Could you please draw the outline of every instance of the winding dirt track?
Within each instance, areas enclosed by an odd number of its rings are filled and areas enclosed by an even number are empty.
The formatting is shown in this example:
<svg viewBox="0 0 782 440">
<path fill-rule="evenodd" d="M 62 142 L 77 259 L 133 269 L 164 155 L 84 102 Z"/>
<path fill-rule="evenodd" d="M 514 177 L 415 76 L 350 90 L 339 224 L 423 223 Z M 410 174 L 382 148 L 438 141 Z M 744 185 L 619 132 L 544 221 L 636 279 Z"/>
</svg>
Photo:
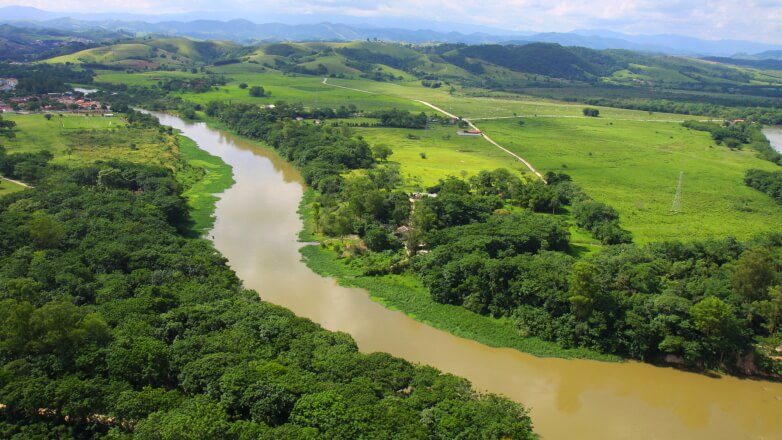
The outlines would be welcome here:
<svg viewBox="0 0 782 440">
<path fill-rule="evenodd" d="M 17 184 L 26 188 L 31 188 L 33 187 L 23 182 L 16 180 L 0 176 L 0 179 L 4 180 Z"/>
<path fill-rule="evenodd" d="M 520 156 L 514 153 L 502 146 L 482 132 L 482 137 L 487 141 L 504 152 L 523 163 L 527 168 L 539 178 L 545 182 L 543 175 L 533 167 L 531 163 Z M 431 108 L 451 118 L 459 119 L 460 118 L 428 102 L 420 100 L 413 100 Z M 324 78 L 322 84 L 333 87 L 359 92 L 371 94 L 375 94 L 377 93 L 328 83 L 328 78 Z M 463 119 L 472 129 L 481 131 L 471 120 Z"/>
</svg>

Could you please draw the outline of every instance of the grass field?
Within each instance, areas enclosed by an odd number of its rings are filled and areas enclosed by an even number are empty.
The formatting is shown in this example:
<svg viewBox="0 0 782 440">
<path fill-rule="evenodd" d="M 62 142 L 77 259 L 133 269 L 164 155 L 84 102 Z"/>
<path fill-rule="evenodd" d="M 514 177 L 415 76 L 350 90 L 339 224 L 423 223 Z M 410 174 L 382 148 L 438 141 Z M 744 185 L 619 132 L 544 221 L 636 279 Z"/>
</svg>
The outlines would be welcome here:
<svg viewBox="0 0 782 440">
<path fill-rule="evenodd" d="M 529 118 L 522 127 L 512 120 L 481 121 L 478 125 L 501 144 L 530 161 L 541 171 L 560 171 L 568 173 L 594 198 L 614 206 L 619 211 L 623 226 L 632 231 L 637 243 L 664 240 L 691 240 L 730 235 L 745 239 L 763 231 L 778 230 L 778 222 L 782 215 L 782 206 L 775 204 L 771 198 L 744 185 L 743 176 L 748 168 L 775 170 L 774 164 L 757 158 L 752 150 L 732 151 L 723 146 L 716 146 L 706 133 L 688 130 L 677 123 L 655 123 L 624 121 L 608 121 L 601 118 L 580 119 L 572 118 Z M 681 213 L 673 214 L 671 210 L 680 172 L 684 172 L 681 196 Z"/>
<path fill-rule="evenodd" d="M 152 57 L 152 47 L 142 44 L 132 43 L 126 44 L 118 44 L 110 46 L 87 49 L 82 51 L 49 59 L 45 62 L 54 64 L 59 63 L 78 63 L 82 62 L 91 63 L 109 63 L 130 58 L 139 59 L 144 59 Z"/>
<path fill-rule="evenodd" d="M 110 118 L 75 116 L 55 117 L 48 121 L 41 115 L 18 115 L 12 114 L 5 117 L 18 123 L 15 137 L 4 141 L 4 145 L 9 153 L 39 151 L 48 150 L 54 155 L 53 163 L 68 166 L 75 166 L 94 163 L 99 160 L 119 160 L 166 167 L 174 171 L 179 181 L 186 189 L 184 195 L 188 201 L 194 223 L 193 230 L 198 233 L 208 230 L 214 222 L 212 216 L 217 198 L 213 195 L 233 185 L 232 169 L 219 158 L 200 150 L 193 141 L 185 137 L 162 134 L 157 129 L 128 129 L 120 118 Z M 3 181 L 0 185 L 0 194 L 17 190 L 11 182 Z"/>
<path fill-rule="evenodd" d="M 111 159 L 124 160 L 137 163 L 152 164 L 174 169 L 179 154 L 177 145 L 170 136 L 162 134 L 155 130 L 128 129 L 120 117 L 109 118 L 78 116 L 54 117 L 48 121 L 41 115 L 11 115 L 7 118 L 16 122 L 18 130 L 15 137 L 6 142 L 6 148 L 11 152 L 48 150 L 55 156 L 53 162 L 65 165 L 76 165 Z"/>
<path fill-rule="evenodd" d="M 4 179 L 0 179 L 0 196 L 2 196 L 13 193 L 21 191 L 25 189 L 25 187 L 14 182 Z"/>
<path fill-rule="evenodd" d="M 204 93 L 176 93 L 175 95 L 203 105 L 214 100 L 247 103 L 270 104 L 279 100 L 291 102 L 301 102 L 307 107 L 336 107 L 352 104 L 363 110 L 395 108 L 432 113 L 431 109 L 415 101 L 420 100 L 429 102 L 463 118 L 483 118 L 536 116 L 581 117 L 584 105 L 559 102 L 506 93 L 499 93 L 473 88 L 459 88 L 452 95 L 446 86 L 435 89 L 422 87 L 420 80 L 411 80 L 391 82 L 379 82 L 366 79 L 328 79 L 328 86 L 322 83 L 323 77 L 299 75 L 286 75 L 259 65 L 243 63 L 210 68 L 213 72 L 225 75 L 231 82 L 215 90 Z M 190 78 L 204 75 L 181 72 L 162 72 L 124 73 L 102 70 L 94 81 L 98 83 L 121 83 L 140 86 L 152 86 L 161 78 Z M 680 121 L 693 118 L 691 116 L 620 109 L 605 107 L 597 107 L 604 118 L 657 121 Z M 238 89 L 241 83 L 263 86 L 272 96 L 260 98 L 250 97 L 248 90 Z M 492 97 L 475 96 L 486 94 Z"/>
<path fill-rule="evenodd" d="M 81 115 L 66 115 L 62 117 L 56 116 L 47 121 L 42 115 L 31 115 L 5 114 L 4 119 L 16 122 L 17 126 L 15 137 L 4 142 L 4 146 L 8 149 L 9 153 L 28 151 L 35 151 L 48 150 L 55 155 L 56 160 L 67 160 L 65 152 L 68 147 L 75 147 L 68 133 L 74 133 L 86 130 L 87 131 L 124 129 L 124 122 L 119 118 L 88 117 Z"/>
<path fill-rule="evenodd" d="M 435 184 L 438 180 L 448 176 L 467 177 L 475 175 L 482 170 L 492 170 L 498 168 L 506 168 L 520 171 L 524 166 L 510 156 L 494 147 L 480 137 L 458 136 L 456 126 L 435 126 L 425 130 L 385 128 L 356 128 L 356 132 L 372 145 L 386 144 L 394 150 L 388 161 L 398 163 L 408 189 L 417 189 Z M 421 157 L 422 152 L 426 158 Z"/>
<path fill-rule="evenodd" d="M 195 103 L 205 104 L 211 101 L 228 101 L 236 103 L 272 104 L 277 101 L 296 103 L 300 102 L 307 107 L 327 107 L 336 108 L 342 105 L 354 104 L 358 109 L 365 110 L 387 109 L 394 107 L 414 111 L 425 111 L 426 107 L 403 97 L 358 92 L 329 86 L 322 84 L 323 78 L 319 77 L 298 75 L 285 75 L 275 71 L 268 71 L 264 67 L 253 64 L 238 64 L 210 68 L 210 71 L 224 75 L 231 80 L 226 85 L 205 93 L 173 93 L 174 96 L 179 96 Z M 204 76 L 180 72 L 169 72 L 165 75 L 157 72 L 133 73 L 101 72 L 95 79 L 96 83 L 120 83 L 144 86 L 152 86 L 158 81 L 152 78 L 162 78 L 166 77 L 185 78 Z M 250 97 L 248 89 L 239 89 L 241 82 L 253 86 L 261 86 L 272 95 L 258 98 Z"/>
</svg>

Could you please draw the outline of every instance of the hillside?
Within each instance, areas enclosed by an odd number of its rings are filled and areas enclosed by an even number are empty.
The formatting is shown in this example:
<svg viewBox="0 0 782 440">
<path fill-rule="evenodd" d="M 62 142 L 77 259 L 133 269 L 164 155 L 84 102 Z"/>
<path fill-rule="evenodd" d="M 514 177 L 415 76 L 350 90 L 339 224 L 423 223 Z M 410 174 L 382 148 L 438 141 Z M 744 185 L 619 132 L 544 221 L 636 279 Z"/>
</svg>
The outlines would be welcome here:
<svg viewBox="0 0 782 440">
<path fill-rule="evenodd" d="M 123 37 L 123 33 L 108 31 L 72 32 L 49 29 L 31 29 L 4 24 L 0 26 L 0 61 L 12 60 L 17 61 L 29 61 L 48 58 L 88 49 L 99 46 L 101 41 Z"/>
<path fill-rule="evenodd" d="M 673 55 L 729 57 L 739 54 L 759 54 L 782 49 L 780 45 L 749 41 L 700 39 L 681 35 L 634 35 L 598 29 L 577 30 L 569 32 L 548 32 L 540 33 L 510 30 L 481 25 L 474 22 L 462 23 L 416 19 L 400 19 L 383 15 L 374 17 L 366 14 L 358 20 L 348 15 L 318 13 L 316 21 L 311 14 L 276 16 L 265 11 L 261 14 L 240 15 L 232 8 L 195 14 L 80 14 L 44 11 L 29 7 L 8 6 L 0 8 L 0 22 L 31 28 L 54 28 L 67 31 L 114 29 L 122 29 L 143 35 L 165 35 L 207 40 L 227 40 L 242 44 L 290 41 L 348 41 L 372 39 L 423 44 L 441 43 L 490 44 L 525 44 L 531 42 L 556 43 L 565 46 L 580 46 L 595 49 L 624 49 Z"/>
<path fill-rule="evenodd" d="M 97 64 L 110 68 L 151 69 L 192 67 L 203 65 L 230 58 L 240 51 L 241 47 L 233 43 L 209 41 L 203 42 L 182 38 L 147 38 L 126 40 L 121 43 L 92 48 L 66 55 L 50 58 L 45 62 L 52 63 Z"/>
</svg>

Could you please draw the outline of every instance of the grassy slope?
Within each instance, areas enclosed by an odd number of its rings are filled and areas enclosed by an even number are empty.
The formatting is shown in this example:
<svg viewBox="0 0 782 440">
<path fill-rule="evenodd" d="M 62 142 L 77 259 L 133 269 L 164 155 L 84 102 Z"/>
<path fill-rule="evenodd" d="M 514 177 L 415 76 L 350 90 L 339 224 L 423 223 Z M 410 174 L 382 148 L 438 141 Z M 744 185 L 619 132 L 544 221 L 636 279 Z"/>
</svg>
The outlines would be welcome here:
<svg viewBox="0 0 782 440">
<path fill-rule="evenodd" d="M 77 116 L 55 117 L 48 121 L 41 115 L 12 115 L 6 118 L 15 121 L 18 129 L 15 137 L 3 142 L 9 153 L 48 150 L 54 154 L 53 162 L 66 166 L 92 163 L 97 160 L 113 159 L 162 166 L 174 170 L 179 181 L 189 187 L 184 194 L 188 201 L 194 223 L 193 229 L 199 233 L 209 229 L 213 222 L 214 203 L 218 199 L 213 194 L 221 192 L 233 184 L 231 168 L 219 158 L 200 150 L 192 140 L 179 136 L 178 140 L 166 135 L 162 135 L 156 130 L 141 130 L 125 128 L 121 118 L 108 118 Z M 3 181 L 0 190 L 10 187 L 11 183 Z"/>
<path fill-rule="evenodd" d="M 371 145 L 386 144 L 394 150 L 388 161 L 399 163 L 401 171 L 408 189 L 431 186 L 441 179 L 450 175 L 459 177 L 475 175 L 482 170 L 492 170 L 498 168 L 506 168 L 514 170 L 522 170 L 522 164 L 479 137 L 457 136 L 457 126 L 435 126 L 426 130 L 383 128 L 357 128 L 357 133 L 364 137 Z M 409 139 L 408 135 L 419 137 L 421 139 Z M 421 158 L 420 153 L 426 153 L 426 159 Z"/>
<path fill-rule="evenodd" d="M 747 168 L 776 169 L 773 164 L 756 158 L 753 151 L 733 151 L 714 144 L 706 133 L 688 130 L 675 123 L 651 123 L 595 119 L 529 118 L 522 128 L 511 120 L 483 121 L 478 125 L 500 143 L 529 160 L 542 171 L 554 170 L 567 172 L 594 198 L 614 206 L 620 213 L 623 225 L 634 233 L 637 243 L 672 239 L 689 240 L 730 235 L 745 239 L 761 231 L 775 230 L 782 208 L 766 196 L 745 186 L 742 179 Z M 670 212 L 680 171 L 684 172 L 681 201 L 682 213 L 674 215 Z"/>
<path fill-rule="evenodd" d="M 3 179 L 0 179 L 0 196 L 2 196 L 24 190 L 25 187 L 14 182 Z"/>
<path fill-rule="evenodd" d="M 138 59 L 149 59 L 152 55 L 152 47 L 148 45 L 139 43 L 125 43 L 88 49 L 74 53 L 53 58 L 44 61 L 48 63 L 64 63 L 68 62 L 75 63 L 111 63 L 131 58 Z"/>
<path fill-rule="evenodd" d="M 47 63 L 96 63 L 117 65 L 146 67 L 163 66 L 180 67 L 197 63 L 206 63 L 226 55 L 238 49 L 238 45 L 231 43 L 218 41 L 206 42 L 198 42 L 185 38 L 157 38 L 153 39 L 138 39 L 130 40 L 117 44 L 93 48 L 66 55 L 56 57 L 43 61 Z"/>
</svg>

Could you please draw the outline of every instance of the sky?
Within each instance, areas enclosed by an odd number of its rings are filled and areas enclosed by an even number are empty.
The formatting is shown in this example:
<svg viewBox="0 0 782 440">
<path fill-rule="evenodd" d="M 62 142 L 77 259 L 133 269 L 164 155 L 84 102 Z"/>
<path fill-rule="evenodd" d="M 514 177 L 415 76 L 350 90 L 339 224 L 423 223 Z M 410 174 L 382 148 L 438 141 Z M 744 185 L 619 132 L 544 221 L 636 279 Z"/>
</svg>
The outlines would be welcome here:
<svg viewBox="0 0 782 440">
<path fill-rule="evenodd" d="M 0 6 L 31 6 L 50 11 L 61 11 L 85 13 L 114 12 L 141 14 L 185 13 L 199 11 L 218 11 L 234 18 L 247 18 L 260 23 L 266 14 L 304 14 L 315 17 L 322 16 L 332 21 L 334 15 L 348 16 L 375 20 L 385 18 L 427 20 L 481 25 L 519 31 L 552 32 L 566 32 L 579 29 L 604 29 L 631 34 L 677 34 L 709 39 L 737 39 L 782 44 L 782 0 L 550 0 L 351 0 L 133 0 L 0 0 Z"/>
</svg>

